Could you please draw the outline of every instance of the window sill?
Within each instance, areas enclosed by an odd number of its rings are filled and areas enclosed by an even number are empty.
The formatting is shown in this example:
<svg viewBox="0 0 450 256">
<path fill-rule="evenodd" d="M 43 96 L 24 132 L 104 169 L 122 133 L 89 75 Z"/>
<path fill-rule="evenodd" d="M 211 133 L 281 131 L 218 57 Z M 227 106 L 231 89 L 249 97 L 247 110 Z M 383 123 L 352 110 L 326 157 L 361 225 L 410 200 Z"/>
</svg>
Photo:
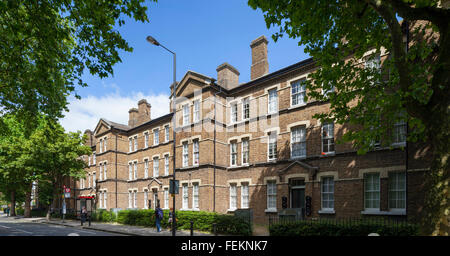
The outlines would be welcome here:
<svg viewBox="0 0 450 256">
<path fill-rule="evenodd" d="M 321 214 L 335 214 L 335 211 L 333 210 L 319 210 L 318 213 Z"/>
<path fill-rule="evenodd" d="M 326 152 L 328 153 L 322 152 L 323 154 L 320 155 L 323 157 L 329 156 L 333 156 L 337 153 L 335 151 L 331 152 Z"/>
<path fill-rule="evenodd" d="M 236 208 L 232 209 L 227 209 L 227 212 L 234 212 L 238 209 Z"/>
<path fill-rule="evenodd" d="M 302 104 L 292 105 L 287 109 L 290 110 L 295 109 L 306 106 L 307 104 L 308 103 L 304 103 Z"/>
<path fill-rule="evenodd" d="M 360 212 L 362 213 L 360 214 L 365 215 L 397 215 L 401 216 L 406 215 L 406 211 L 404 210 L 394 210 L 388 211 L 370 210 L 365 210 Z"/>
<path fill-rule="evenodd" d="M 291 155 L 291 159 L 294 160 L 301 160 L 306 159 L 306 156 L 302 156 L 292 157 Z"/>
<path fill-rule="evenodd" d="M 277 213 L 278 212 L 277 209 L 265 209 L 265 211 L 263 212 L 268 213 Z"/>
<path fill-rule="evenodd" d="M 397 143 L 392 143 L 391 146 L 394 147 L 406 147 L 406 142 L 401 142 Z"/>
</svg>

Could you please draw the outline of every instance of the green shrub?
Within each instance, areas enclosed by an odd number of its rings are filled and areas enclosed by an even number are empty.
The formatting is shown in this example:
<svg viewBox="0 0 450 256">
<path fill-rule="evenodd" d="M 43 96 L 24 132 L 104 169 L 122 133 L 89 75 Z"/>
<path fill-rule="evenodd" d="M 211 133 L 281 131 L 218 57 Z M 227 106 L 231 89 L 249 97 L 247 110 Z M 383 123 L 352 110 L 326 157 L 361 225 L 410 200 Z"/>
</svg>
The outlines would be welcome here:
<svg viewBox="0 0 450 256">
<path fill-rule="evenodd" d="M 419 230 L 417 225 L 402 223 L 364 222 L 366 221 L 354 221 L 346 223 L 332 221 L 328 222 L 316 221 L 297 221 L 299 222 L 285 223 L 280 223 L 274 224 L 269 227 L 270 235 L 273 236 L 366 236 L 371 233 L 377 233 L 382 236 L 413 236 L 418 235 Z"/>
<path fill-rule="evenodd" d="M 185 230 L 189 230 L 191 225 L 192 220 L 194 223 L 194 230 L 213 232 L 213 223 L 216 223 L 216 231 L 219 233 L 237 235 L 251 235 L 252 231 L 251 225 L 244 220 L 233 216 L 234 215 L 226 215 L 202 211 L 176 211 L 177 223 L 177 229 Z M 117 217 L 117 222 L 121 224 L 142 226 L 149 227 L 156 227 L 155 216 L 155 212 L 152 208 L 147 210 L 123 210 L 118 212 Z M 163 210 L 164 215 L 160 225 L 164 228 L 170 228 L 171 223 L 168 222 L 169 218 L 169 210 Z"/>
</svg>

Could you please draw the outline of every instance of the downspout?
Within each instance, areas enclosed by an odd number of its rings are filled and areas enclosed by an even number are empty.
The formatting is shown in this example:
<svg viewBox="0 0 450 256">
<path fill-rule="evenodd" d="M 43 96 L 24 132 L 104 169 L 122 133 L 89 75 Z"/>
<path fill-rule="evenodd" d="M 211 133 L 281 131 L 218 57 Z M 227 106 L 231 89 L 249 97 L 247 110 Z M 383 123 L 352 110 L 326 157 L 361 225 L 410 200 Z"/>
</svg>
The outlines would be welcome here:
<svg viewBox="0 0 450 256">
<path fill-rule="evenodd" d="M 217 87 L 219 87 L 219 91 L 214 94 L 214 168 L 213 175 L 214 179 L 213 184 L 213 212 L 215 212 L 216 202 L 216 121 L 216 105 L 217 107 L 216 97 L 218 94 L 222 92 L 220 86 Z M 214 79 L 212 79 L 211 84 L 214 85 Z"/>
<path fill-rule="evenodd" d="M 118 207 L 118 188 L 117 179 L 118 181 L 117 172 L 117 149 L 118 137 L 117 139 L 118 134 L 116 132 L 115 141 L 115 202 L 116 210 Z"/>
</svg>

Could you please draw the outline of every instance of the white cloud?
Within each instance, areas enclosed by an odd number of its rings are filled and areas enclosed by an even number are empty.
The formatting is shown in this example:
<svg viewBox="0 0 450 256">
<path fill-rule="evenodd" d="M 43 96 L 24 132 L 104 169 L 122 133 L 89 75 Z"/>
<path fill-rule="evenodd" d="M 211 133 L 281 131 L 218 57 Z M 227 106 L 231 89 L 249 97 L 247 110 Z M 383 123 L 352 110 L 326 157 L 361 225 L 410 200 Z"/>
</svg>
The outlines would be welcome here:
<svg viewBox="0 0 450 256">
<path fill-rule="evenodd" d="M 93 130 L 101 117 L 117 123 L 128 124 L 128 110 L 132 108 L 137 108 L 138 101 L 145 98 L 151 105 L 151 118 L 154 119 L 169 113 L 169 95 L 164 94 L 154 95 L 144 95 L 142 92 L 134 93 L 130 96 L 124 96 L 120 95 L 118 89 L 116 92 L 108 95 L 99 97 L 90 95 L 79 100 L 73 97 L 69 98 L 69 112 L 64 113 L 65 117 L 60 120 L 60 122 L 66 131 L 75 131 L 79 130 L 83 132 L 87 129 Z"/>
</svg>

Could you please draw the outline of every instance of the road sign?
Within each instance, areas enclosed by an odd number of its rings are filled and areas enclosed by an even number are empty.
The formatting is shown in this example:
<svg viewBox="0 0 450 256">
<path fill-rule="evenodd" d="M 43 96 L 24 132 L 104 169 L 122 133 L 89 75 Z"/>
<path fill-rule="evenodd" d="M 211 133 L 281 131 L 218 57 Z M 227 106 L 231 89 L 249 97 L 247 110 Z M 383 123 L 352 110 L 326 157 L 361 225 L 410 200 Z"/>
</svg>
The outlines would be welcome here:
<svg viewBox="0 0 450 256">
<path fill-rule="evenodd" d="M 70 198 L 70 192 L 68 193 L 64 193 L 64 197 L 66 198 Z"/>
<path fill-rule="evenodd" d="M 71 189 L 69 188 L 64 188 L 64 192 L 66 193 L 70 193 L 71 191 Z"/>
<path fill-rule="evenodd" d="M 179 180 L 173 180 L 171 179 L 169 183 L 169 193 L 172 194 L 179 194 Z"/>
</svg>

